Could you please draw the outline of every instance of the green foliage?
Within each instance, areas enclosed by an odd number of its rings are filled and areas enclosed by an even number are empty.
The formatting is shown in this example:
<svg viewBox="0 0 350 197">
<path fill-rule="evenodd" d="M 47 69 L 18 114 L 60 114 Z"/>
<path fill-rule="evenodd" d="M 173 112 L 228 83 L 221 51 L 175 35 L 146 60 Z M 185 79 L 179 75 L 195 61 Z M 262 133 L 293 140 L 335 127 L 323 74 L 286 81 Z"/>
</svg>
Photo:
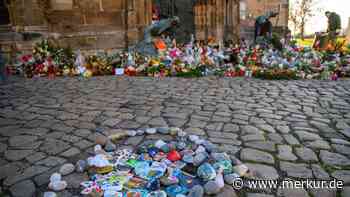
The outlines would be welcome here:
<svg viewBox="0 0 350 197">
<path fill-rule="evenodd" d="M 49 40 L 45 39 L 40 42 L 36 43 L 36 44 L 33 50 L 33 53 L 36 59 L 40 61 L 43 61 L 48 58 L 52 58 L 56 66 L 61 69 L 69 68 L 73 68 L 75 59 L 75 55 L 71 47 L 60 47 L 59 44 L 52 40 Z"/>
<path fill-rule="evenodd" d="M 187 72 L 177 72 L 176 76 L 179 77 L 201 77 L 203 76 L 202 71 L 200 68 L 197 68 L 193 69 Z"/>
<path fill-rule="evenodd" d="M 214 75 L 216 76 L 223 77 L 225 73 L 225 70 L 221 69 L 217 69 L 214 71 Z"/>
<path fill-rule="evenodd" d="M 350 43 L 348 44 L 347 45 L 345 49 L 345 53 L 349 55 L 350 55 Z"/>
<path fill-rule="evenodd" d="M 267 80 L 295 80 L 299 79 L 296 72 L 291 70 L 283 69 L 270 69 L 268 70 L 261 70 L 257 71 L 254 75 L 254 77 Z"/>
<path fill-rule="evenodd" d="M 146 68 L 146 73 L 154 74 L 160 72 L 160 67 L 158 66 L 151 66 Z"/>
<path fill-rule="evenodd" d="M 272 44 L 274 48 L 280 51 L 282 51 L 283 47 L 281 41 L 281 37 L 277 34 L 273 33 L 275 34 L 272 34 L 271 44 Z"/>
</svg>

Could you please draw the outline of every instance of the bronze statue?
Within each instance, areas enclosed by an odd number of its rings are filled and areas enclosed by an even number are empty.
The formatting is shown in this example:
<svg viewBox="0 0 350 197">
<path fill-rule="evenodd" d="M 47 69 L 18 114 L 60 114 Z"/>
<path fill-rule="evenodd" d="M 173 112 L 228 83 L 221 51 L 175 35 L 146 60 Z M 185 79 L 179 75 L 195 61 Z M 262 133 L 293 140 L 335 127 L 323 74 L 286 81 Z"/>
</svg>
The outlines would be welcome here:
<svg viewBox="0 0 350 197">
<path fill-rule="evenodd" d="M 156 47 L 154 45 L 154 39 L 158 37 L 163 33 L 168 30 L 172 27 L 177 25 L 180 22 L 178 17 L 171 17 L 173 18 L 164 19 L 154 23 L 146 28 L 145 27 L 144 34 L 144 39 L 138 43 L 135 47 L 135 51 L 141 54 L 146 55 L 152 56 L 156 56 L 158 52 L 157 51 Z"/>
</svg>

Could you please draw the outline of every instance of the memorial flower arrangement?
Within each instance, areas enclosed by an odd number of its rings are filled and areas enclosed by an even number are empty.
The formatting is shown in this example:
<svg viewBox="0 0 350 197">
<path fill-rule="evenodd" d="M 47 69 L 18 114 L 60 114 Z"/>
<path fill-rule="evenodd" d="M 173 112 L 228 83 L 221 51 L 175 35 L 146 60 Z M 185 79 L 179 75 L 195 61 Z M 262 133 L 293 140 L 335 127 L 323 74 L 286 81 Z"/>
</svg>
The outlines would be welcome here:
<svg viewBox="0 0 350 197">
<path fill-rule="evenodd" d="M 55 77 L 55 76 L 64 74 L 67 75 L 75 72 L 74 67 L 74 62 L 75 56 L 72 49 L 68 47 L 62 48 L 52 41 L 48 40 L 43 40 L 34 46 L 32 54 L 28 54 L 20 56 L 20 63 L 18 68 L 26 77 L 31 78 L 35 76 L 47 76 L 51 78 Z"/>
<path fill-rule="evenodd" d="M 68 47 L 61 47 L 55 42 L 48 40 L 44 40 L 34 46 L 33 53 L 21 56 L 20 60 L 21 64 L 20 69 L 25 76 L 30 78 L 34 76 L 47 76 L 51 77 L 63 75 L 81 75 L 85 77 L 104 75 L 117 75 L 138 76 L 161 77 L 175 76 L 178 77 L 199 77 L 213 75 L 224 77 L 253 77 L 270 80 L 289 79 L 311 79 L 336 80 L 341 77 L 348 77 L 350 74 L 350 46 L 335 50 L 318 51 L 311 48 L 298 46 L 292 42 L 288 45 L 283 45 L 282 49 L 277 49 L 271 44 L 263 44 L 254 46 L 238 45 L 232 47 L 220 48 L 216 46 L 202 46 L 190 44 L 178 47 L 174 46 L 162 49 L 156 57 L 144 56 L 135 52 L 116 52 L 106 51 L 88 55 L 82 54 L 81 52 L 75 53 Z"/>
<path fill-rule="evenodd" d="M 35 60 L 32 55 L 23 55 L 20 59 L 20 63 L 22 70 L 23 73 L 25 77 L 30 78 L 34 77 L 33 76 L 34 71 L 35 69 L 34 64 L 35 66 Z"/>
</svg>

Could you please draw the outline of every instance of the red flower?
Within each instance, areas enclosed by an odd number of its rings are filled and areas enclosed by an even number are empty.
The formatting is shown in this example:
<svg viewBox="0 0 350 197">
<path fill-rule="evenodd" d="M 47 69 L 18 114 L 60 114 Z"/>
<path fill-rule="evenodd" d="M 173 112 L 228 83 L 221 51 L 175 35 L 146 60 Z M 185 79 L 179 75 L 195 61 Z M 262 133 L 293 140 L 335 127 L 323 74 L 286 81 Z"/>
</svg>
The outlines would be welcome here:
<svg viewBox="0 0 350 197">
<path fill-rule="evenodd" d="M 21 60 L 23 63 L 27 63 L 32 57 L 32 55 L 25 55 L 23 56 L 22 56 Z"/>
<path fill-rule="evenodd" d="M 244 70 L 240 70 L 239 72 L 239 76 L 244 76 L 245 75 L 245 71 Z"/>
<path fill-rule="evenodd" d="M 161 70 L 160 73 L 160 77 L 165 77 L 166 76 L 166 72 L 163 70 Z"/>
<path fill-rule="evenodd" d="M 36 67 L 34 68 L 36 73 L 42 73 L 44 68 L 44 65 L 42 64 L 38 64 L 34 66 Z"/>
<path fill-rule="evenodd" d="M 225 77 L 236 77 L 237 75 L 235 71 L 226 71 L 224 74 Z"/>
</svg>

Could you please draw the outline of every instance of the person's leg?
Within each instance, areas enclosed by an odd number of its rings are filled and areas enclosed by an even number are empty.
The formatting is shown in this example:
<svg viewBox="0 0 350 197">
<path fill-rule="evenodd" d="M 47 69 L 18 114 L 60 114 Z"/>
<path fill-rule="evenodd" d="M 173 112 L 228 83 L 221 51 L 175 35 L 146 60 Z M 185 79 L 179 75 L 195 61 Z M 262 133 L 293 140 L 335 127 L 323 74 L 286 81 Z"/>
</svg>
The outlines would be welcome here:
<svg viewBox="0 0 350 197">
<path fill-rule="evenodd" d="M 272 37 L 272 24 L 269 20 L 266 25 L 267 31 L 267 36 L 270 40 Z"/>
<path fill-rule="evenodd" d="M 320 40 L 319 39 L 319 34 L 316 32 L 314 36 L 314 38 L 312 46 L 313 49 L 319 49 Z"/>
<path fill-rule="evenodd" d="M 260 36 L 261 30 L 261 26 L 257 23 L 255 23 L 255 29 L 254 42 L 256 42 L 257 37 Z"/>
<path fill-rule="evenodd" d="M 5 64 L 1 62 L 0 63 L 0 82 L 2 82 L 6 80 L 5 68 Z"/>
<path fill-rule="evenodd" d="M 336 46 L 336 32 L 334 31 L 330 31 L 328 35 L 328 40 L 329 44 L 333 45 L 331 46 L 334 47 Z"/>
<path fill-rule="evenodd" d="M 5 73 L 5 62 L 2 55 L 2 53 L 0 50 L 0 81 L 5 81 L 5 76 L 6 78 Z"/>
</svg>

